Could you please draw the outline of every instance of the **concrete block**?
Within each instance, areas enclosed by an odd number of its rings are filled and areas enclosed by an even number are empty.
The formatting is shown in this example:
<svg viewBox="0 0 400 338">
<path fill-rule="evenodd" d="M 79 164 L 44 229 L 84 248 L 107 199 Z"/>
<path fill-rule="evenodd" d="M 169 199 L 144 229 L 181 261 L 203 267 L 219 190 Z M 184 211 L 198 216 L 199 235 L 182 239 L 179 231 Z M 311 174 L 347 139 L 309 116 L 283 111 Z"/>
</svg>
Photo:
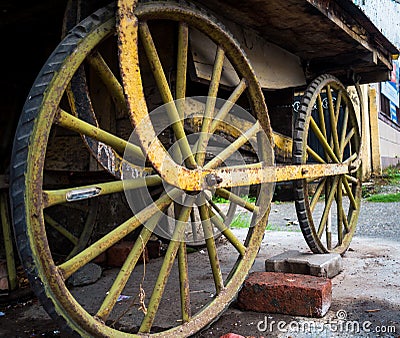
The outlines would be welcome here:
<svg viewBox="0 0 400 338">
<path fill-rule="evenodd" d="M 243 310 L 270 313 L 278 313 L 297 316 L 316 317 L 323 317 L 330 308 L 332 296 L 332 284 L 330 279 L 323 277 L 295 274 L 268 272 L 254 272 L 246 279 L 238 297 L 237 306 Z"/>
<path fill-rule="evenodd" d="M 301 274 L 332 278 L 339 274 L 343 270 L 342 263 L 342 257 L 338 254 L 334 253 L 328 254 L 317 254 L 300 252 L 296 250 L 289 250 L 279 255 L 271 257 L 265 261 L 265 268 L 267 272 L 281 272 Z"/>
</svg>

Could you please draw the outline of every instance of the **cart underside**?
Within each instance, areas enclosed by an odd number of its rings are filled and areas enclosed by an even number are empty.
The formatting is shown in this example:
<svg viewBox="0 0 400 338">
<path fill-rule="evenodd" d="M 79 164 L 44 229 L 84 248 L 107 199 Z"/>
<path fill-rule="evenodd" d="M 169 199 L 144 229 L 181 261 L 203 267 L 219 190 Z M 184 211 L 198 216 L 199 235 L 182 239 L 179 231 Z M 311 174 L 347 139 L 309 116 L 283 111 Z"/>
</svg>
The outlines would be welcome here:
<svg viewBox="0 0 400 338">
<path fill-rule="evenodd" d="M 388 72 L 391 68 L 391 60 L 392 54 L 398 54 L 398 51 L 357 7 L 352 1 L 346 0 L 329 1 L 325 0 L 304 0 L 274 1 L 250 0 L 245 2 L 236 0 L 230 1 L 211 1 L 204 0 L 199 1 L 214 11 L 221 14 L 240 25 L 254 29 L 261 36 L 266 40 L 276 44 L 299 57 L 308 79 L 322 73 L 330 73 L 336 76 L 346 83 L 350 80 L 348 72 L 352 71 L 360 77 L 360 83 L 378 82 L 387 80 Z"/>
</svg>

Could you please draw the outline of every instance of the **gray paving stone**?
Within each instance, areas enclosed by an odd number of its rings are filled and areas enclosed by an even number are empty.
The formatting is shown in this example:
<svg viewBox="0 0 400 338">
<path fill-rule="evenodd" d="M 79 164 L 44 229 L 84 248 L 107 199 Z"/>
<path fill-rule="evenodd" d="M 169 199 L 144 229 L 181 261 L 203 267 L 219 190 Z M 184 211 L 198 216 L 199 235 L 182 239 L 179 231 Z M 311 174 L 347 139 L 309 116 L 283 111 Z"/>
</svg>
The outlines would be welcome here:
<svg viewBox="0 0 400 338">
<path fill-rule="evenodd" d="M 306 253 L 295 250 L 290 250 L 270 258 L 265 261 L 265 268 L 267 272 L 281 272 L 302 274 L 332 278 L 339 274 L 342 270 L 342 257 L 338 254 L 318 254 Z"/>
<path fill-rule="evenodd" d="M 78 286 L 82 286 L 92 284 L 96 282 L 100 279 L 102 272 L 102 268 L 98 265 L 93 263 L 89 263 L 77 271 L 68 279 L 68 283 L 75 287 Z"/>
</svg>

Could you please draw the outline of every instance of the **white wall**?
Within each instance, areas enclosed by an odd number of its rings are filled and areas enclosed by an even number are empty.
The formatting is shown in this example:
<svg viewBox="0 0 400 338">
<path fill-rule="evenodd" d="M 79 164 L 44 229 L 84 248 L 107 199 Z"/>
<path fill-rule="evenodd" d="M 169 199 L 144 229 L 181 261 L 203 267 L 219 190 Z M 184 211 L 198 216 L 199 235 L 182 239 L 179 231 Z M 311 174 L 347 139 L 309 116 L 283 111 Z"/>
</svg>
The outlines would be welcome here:
<svg viewBox="0 0 400 338">
<path fill-rule="evenodd" d="M 381 32 L 398 48 L 400 48 L 400 7 L 399 0 L 352 0 L 370 19 Z"/>
<path fill-rule="evenodd" d="M 397 165 L 400 161 L 400 132 L 396 130 L 381 120 L 379 120 L 379 133 L 381 157 L 382 169 L 391 165 Z"/>
</svg>

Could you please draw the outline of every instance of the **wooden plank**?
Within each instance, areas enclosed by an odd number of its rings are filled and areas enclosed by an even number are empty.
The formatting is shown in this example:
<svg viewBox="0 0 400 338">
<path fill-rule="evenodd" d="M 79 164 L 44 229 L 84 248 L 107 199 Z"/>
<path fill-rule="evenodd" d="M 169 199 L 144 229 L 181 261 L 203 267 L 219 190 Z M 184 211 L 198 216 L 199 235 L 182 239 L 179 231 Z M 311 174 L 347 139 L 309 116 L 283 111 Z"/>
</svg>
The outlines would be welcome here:
<svg viewBox="0 0 400 338">
<path fill-rule="evenodd" d="M 244 2 L 239 0 L 212 0 L 201 0 L 202 3 L 223 16 L 243 26 L 253 28 L 267 41 L 274 43 L 299 57 L 306 68 L 307 74 L 310 78 L 323 71 L 325 67 L 345 82 L 350 80 L 344 70 L 357 67 L 358 74 L 362 76 L 361 83 L 380 81 L 387 76 L 387 72 L 391 67 L 391 53 L 397 53 L 397 50 L 356 6 L 351 1 L 303 0 L 272 1 L 248 0 Z M 367 59 L 360 63 L 360 56 L 367 55 Z M 348 57 L 336 59 L 341 55 L 348 55 Z M 369 76 L 364 77 L 364 73 Z"/>
</svg>

